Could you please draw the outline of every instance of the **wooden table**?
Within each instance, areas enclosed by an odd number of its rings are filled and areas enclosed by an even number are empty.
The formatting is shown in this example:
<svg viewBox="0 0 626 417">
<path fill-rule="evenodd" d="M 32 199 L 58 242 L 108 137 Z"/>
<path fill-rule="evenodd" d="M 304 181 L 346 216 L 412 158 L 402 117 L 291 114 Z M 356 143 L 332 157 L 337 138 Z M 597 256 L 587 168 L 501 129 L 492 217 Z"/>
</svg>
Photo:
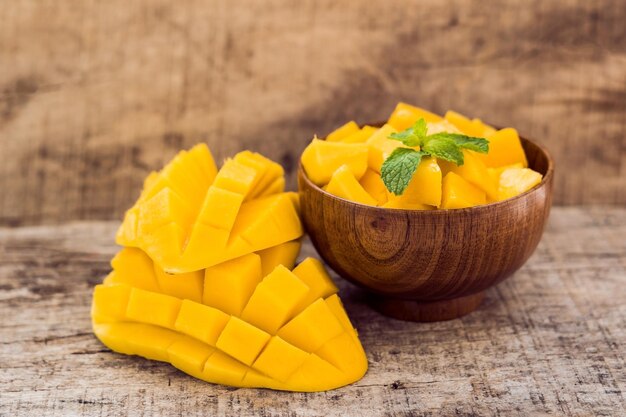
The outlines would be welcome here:
<svg viewBox="0 0 626 417">
<path fill-rule="evenodd" d="M 626 415 L 626 208 L 589 208 L 555 208 L 541 244 L 529 262 L 510 279 L 490 291 L 481 309 L 459 320 L 429 324 L 402 322 L 386 318 L 369 309 L 362 292 L 339 279 L 342 297 L 360 335 L 371 366 L 365 377 L 354 385 L 329 392 L 303 394 L 215 386 L 191 378 L 168 365 L 111 353 L 91 334 L 89 312 L 91 289 L 109 270 L 108 261 L 116 250 L 113 240 L 117 222 L 91 222 L 0 230 L 0 416 L 130 415 L 293 415 L 316 416 L 377 415 L 577 415 Z M 314 254 L 314 249 L 306 244 L 303 255 Z"/>
</svg>

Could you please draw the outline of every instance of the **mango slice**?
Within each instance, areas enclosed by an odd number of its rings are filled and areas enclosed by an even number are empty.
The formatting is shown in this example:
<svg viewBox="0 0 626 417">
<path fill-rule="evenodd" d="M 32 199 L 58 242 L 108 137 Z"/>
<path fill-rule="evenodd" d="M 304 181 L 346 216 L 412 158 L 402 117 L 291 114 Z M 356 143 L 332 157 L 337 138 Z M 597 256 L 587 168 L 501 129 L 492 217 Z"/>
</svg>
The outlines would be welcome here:
<svg viewBox="0 0 626 417">
<path fill-rule="evenodd" d="M 357 335 L 337 295 L 337 289 L 320 262 L 309 257 L 291 271 L 283 265 L 276 266 L 268 275 L 262 276 L 263 261 L 276 262 L 274 255 L 252 253 L 200 271 L 203 278 L 202 287 L 192 293 L 194 299 L 173 295 L 174 292 L 183 293 L 170 285 L 162 286 L 158 276 L 166 275 L 138 248 L 124 248 L 113 260 L 114 271 L 94 291 L 92 309 L 93 328 L 96 335 L 105 345 L 117 352 L 167 362 L 192 376 L 210 382 L 246 387 L 260 387 L 293 391 L 323 391 L 349 384 L 361 378 L 367 369 L 367 360 Z M 185 288 L 195 288 L 196 275 L 182 274 L 169 277 Z M 277 257 L 286 259 L 289 252 L 295 258 L 293 247 Z M 203 293 L 198 301 L 196 291 Z"/>
<path fill-rule="evenodd" d="M 388 197 L 389 193 L 380 175 L 375 171 L 371 169 L 367 169 L 364 175 L 360 180 L 360 184 L 367 193 L 380 205 L 384 204 L 388 201 Z"/>
<path fill-rule="evenodd" d="M 501 167 L 518 163 L 525 167 L 529 166 L 517 131 L 512 128 L 506 128 L 495 132 L 487 137 L 489 141 L 489 154 L 477 154 L 487 167 Z"/>
<path fill-rule="evenodd" d="M 342 165 L 346 164 L 356 178 L 360 179 L 367 169 L 368 153 L 368 148 L 365 144 L 357 143 L 352 143 L 330 142 L 313 138 L 313 140 L 302 153 L 301 161 L 307 175 L 314 183 L 321 186 L 328 183 L 334 172 Z"/>
<path fill-rule="evenodd" d="M 514 166 L 503 170 L 499 177 L 498 197 L 498 201 L 508 199 L 523 193 L 529 190 L 541 182 L 542 178 L 541 174 L 528 168 L 522 168 Z"/>
<path fill-rule="evenodd" d="M 415 122 L 421 118 L 424 118 L 426 122 L 438 122 L 442 120 L 441 117 L 424 109 L 401 102 L 400 101 L 388 119 L 388 124 L 395 128 L 396 130 L 401 131 L 411 127 Z"/>
<path fill-rule="evenodd" d="M 442 193 L 442 173 L 436 158 L 430 157 L 424 157 L 414 173 L 409 184 L 402 195 L 397 196 L 393 194 L 389 193 L 389 202 L 392 203 L 386 207 L 396 207 L 394 208 L 410 207 L 414 209 L 420 205 L 440 206 Z"/>
<path fill-rule="evenodd" d="M 458 128 L 460 132 L 466 135 L 474 137 L 487 137 L 495 133 L 495 129 L 476 118 L 471 120 L 465 116 L 456 112 L 450 110 L 445 114 L 444 118 Z"/>
<path fill-rule="evenodd" d="M 475 152 L 467 150 L 463 150 L 464 158 L 464 165 L 458 166 L 452 162 L 444 161 L 439 161 L 439 163 L 444 177 L 447 173 L 452 172 L 462 177 L 467 181 L 484 191 L 491 200 L 496 200 L 498 197 L 498 189 L 497 184 L 489 173 L 485 164 L 478 156 L 479 154 Z"/>
<path fill-rule="evenodd" d="M 326 140 L 329 142 L 335 142 L 340 141 L 361 130 L 356 122 L 350 121 L 335 130 L 327 135 Z"/>
<path fill-rule="evenodd" d="M 281 166 L 257 154 L 247 151 L 239 153 L 232 159 L 226 160 L 219 172 L 206 145 L 200 144 L 188 151 L 182 151 L 158 173 L 153 173 L 146 179 L 142 193 L 133 207 L 128 210 L 116 237 L 118 245 L 141 248 L 167 273 L 183 273 L 197 271 L 246 254 L 266 249 L 299 238 L 303 232 L 297 211 L 296 197 L 291 193 L 284 193 L 284 174 Z"/>
<path fill-rule="evenodd" d="M 366 141 L 373 134 L 379 129 L 368 125 L 355 132 L 341 139 L 341 142 L 346 143 L 362 143 Z"/>
<path fill-rule="evenodd" d="M 369 168 L 379 173 L 380 173 L 383 162 L 397 147 L 406 147 L 402 142 L 395 140 L 389 138 L 390 134 L 398 132 L 395 128 L 389 124 L 385 124 L 372 135 L 366 142 L 369 148 L 368 164 Z"/>
<path fill-rule="evenodd" d="M 443 188 L 441 209 L 457 209 L 471 207 L 486 204 L 486 197 L 485 192 L 460 176 L 453 172 L 448 172 L 443 179 Z"/>
<path fill-rule="evenodd" d="M 342 165 L 334 173 L 325 189 L 327 192 L 344 199 L 357 202 L 362 204 L 375 206 L 377 203 L 375 199 L 364 189 L 355 177 L 350 169 L 347 165 Z"/>
</svg>

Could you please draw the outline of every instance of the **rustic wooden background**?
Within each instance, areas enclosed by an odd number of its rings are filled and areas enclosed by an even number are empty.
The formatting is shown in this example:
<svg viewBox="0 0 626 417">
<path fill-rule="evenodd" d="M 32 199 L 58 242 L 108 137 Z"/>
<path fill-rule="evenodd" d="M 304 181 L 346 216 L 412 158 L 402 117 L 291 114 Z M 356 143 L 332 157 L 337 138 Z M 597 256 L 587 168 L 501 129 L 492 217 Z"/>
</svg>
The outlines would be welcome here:
<svg viewBox="0 0 626 417">
<path fill-rule="evenodd" d="M 441 112 L 451 108 L 499 125 L 513 126 L 547 146 L 557 159 L 556 204 L 626 204 L 626 2 L 622 0 L 505 0 L 485 2 L 476 0 L 368 1 L 230 1 L 151 1 L 3 0 L 0 7 L 0 227 L 57 222 L 78 219 L 118 219 L 136 196 L 144 174 L 162 164 L 181 148 L 206 140 L 220 159 L 244 148 L 253 148 L 283 163 L 289 172 L 291 186 L 299 154 L 314 133 L 323 134 L 347 119 L 368 121 L 384 119 L 398 100 L 405 100 Z"/>
</svg>

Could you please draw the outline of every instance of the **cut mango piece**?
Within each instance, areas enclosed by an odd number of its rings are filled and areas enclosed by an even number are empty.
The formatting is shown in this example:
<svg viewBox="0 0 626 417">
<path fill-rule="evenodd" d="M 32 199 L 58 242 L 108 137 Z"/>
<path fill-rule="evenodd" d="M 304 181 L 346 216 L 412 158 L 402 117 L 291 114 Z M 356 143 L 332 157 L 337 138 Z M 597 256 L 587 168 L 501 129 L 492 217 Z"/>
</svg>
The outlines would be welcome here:
<svg viewBox="0 0 626 417">
<path fill-rule="evenodd" d="M 416 205 L 423 205 L 438 206 L 441 204 L 442 184 L 442 173 L 436 158 L 428 157 L 424 157 L 414 173 L 412 178 L 403 194 L 397 196 L 390 193 L 389 200 L 395 208 L 409 208 Z"/>
<path fill-rule="evenodd" d="M 120 284 L 106 284 L 95 287 L 93 304 L 93 329 L 100 340 L 115 351 L 168 362 L 186 373 L 209 382 L 297 391 L 326 390 L 348 384 L 362 377 L 367 368 L 367 361 L 357 336 L 337 295 L 337 289 L 319 260 L 308 258 L 291 272 L 279 265 L 255 287 L 240 318 L 213 306 Z M 231 266 L 233 274 L 252 270 L 258 275 L 260 255 L 252 254 L 241 259 L 239 266 L 228 261 L 224 267 Z"/>
<path fill-rule="evenodd" d="M 441 117 L 424 109 L 400 102 L 389 117 L 388 124 L 392 126 L 399 131 L 405 130 L 415 124 L 420 118 L 424 118 L 426 122 L 437 122 L 442 120 Z"/>
<path fill-rule="evenodd" d="M 493 200 L 498 198 L 497 184 L 493 179 L 483 161 L 478 156 L 479 154 L 475 152 L 467 150 L 463 150 L 464 158 L 464 165 L 458 166 L 452 162 L 444 161 L 440 160 L 439 163 L 444 176 L 449 172 L 453 172 L 484 191 L 489 198 Z"/>
<path fill-rule="evenodd" d="M 385 204 L 388 200 L 388 195 L 389 193 L 379 173 L 371 169 L 368 169 L 363 176 L 359 182 L 363 188 L 377 203 L 379 205 Z"/>
<path fill-rule="evenodd" d="M 357 123 L 353 121 L 350 121 L 335 130 L 326 136 L 326 140 L 329 142 L 337 142 L 359 131 L 359 127 Z"/>
<path fill-rule="evenodd" d="M 463 134 L 474 137 L 480 137 L 485 138 L 491 135 L 495 132 L 494 128 L 484 123 L 479 119 L 476 118 L 471 120 L 465 116 L 451 110 L 445 113 L 445 119 L 457 127 Z"/>
<path fill-rule="evenodd" d="M 373 134 L 379 129 L 371 126 L 365 126 L 358 131 L 353 133 L 348 136 L 341 139 L 341 142 L 346 143 L 362 143 L 366 141 Z"/>
<path fill-rule="evenodd" d="M 504 170 L 499 177 L 498 200 L 504 200 L 516 196 L 529 190 L 541 182 L 542 178 L 541 174 L 528 168 L 519 168 L 513 167 Z"/>
<path fill-rule="evenodd" d="M 361 178 L 367 168 L 368 156 L 368 145 L 360 143 L 350 143 L 330 142 L 314 138 L 304 151 L 301 158 L 301 162 L 308 177 L 311 181 L 320 186 L 328 183 L 333 173 L 342 165 L 347 165 L 357 179 Z"/>
<path fill-rule="evenodd" d="M 180 274 L 170 274 L 163 271 L 162 269 L 155 265 L 154 268 L 154 275 L 156 276 L 160 292 L 171 295 L 178 298 L 201 302 L 203 294 L 204 275 L 203 271 L 198 271 Z"/>
<path fill-rule="evenodd" d="M 283 193 L 284 183 L 284 171 L 279 165 L 258 154 L 245 151 L 226 161 L 220 170 L 216 171 L 213 159 L 205 145 L 198 145 L 187 152 L 183 151 L 159 172 L 151 174 L 144 184 L 144 189 L 136 203 L 126 214 L 124 221 L 117 234 L 117 242 L 122 245 L 140 248 L 164 271 L 177 274 L 201 270 L 230 259 L 297 239 L 303 232 L 292 198 Z M 281 222 L 280 232 L 272 223 L 261 241 L 254 243 L 249 236 L 238 236 L 239 233 L 256 234 L 260 228 L 241 228 L 242 222 L 238 221 L 246 206 L 276 196 L 277 199 L 258 208 L 260 219 L 283 218 L 286 214 L 286 221 Z M 241 245 L 241 239 L 253 244 Z M 244 226 L 252 226 L 248 220 Z M 235 247 L 229 247 L 233 241 Z"/>
<path fill-rule="evenodd" d="M 261 258 L 256 254 L 249 254 L 206 269 L 205 273 L 203 303 L 216 308 L 228 314 L 239 316 L 262 277 L 262 271 Z"/>
<path fill-rule="evenodd" d="M 310 354 L 286 342 L 278 336 L 272 337 L 263 351 L 255 361 L 252 367 L 270 377 L 282 382 L 286 381 L 305 361 Z"/>
<path fill-rule="evenodd" d="M 296 308 L 306 296 L 309 291 L 309 287 L 290 271 L 280 264 L 267 276 L 257 286 L 241 315 L 242 319 L 267 332 L 273 334 L 285 323 L 297 313 Z"/>
<path fill-rule="evenodd" d="M 329 193 L 341 198 L 363 204 L 377 206 L 377 201 L 365 190 L 354 176 L 347 165 L 342 165 L 334 173 L 325 189 Z"/>
<path fill-rule="evenodd" d="M 219 336 L 230 319 L 229 315 L 215 308 L 187 300 L 183 300 L 181 304 L 181 308 L 174 325 L 176 330 L 192 337 L 211 346 L 215 346 Z"/>
<path fill-rule="evenodd" d="M 261 259 L 262 271 L 262 275 L 265 276 L 272 272 L 277 266 L 282 265 L 288 269 L 293 269 L 297 257 L 300 251 L 301 245 L 301 240 L 296 240 L 294 241 L 288 242 L 262 250 L 257 252 Z"/>
<path fill-rule="evenodd" d="M 444 209 L 456 209 L 469 207 L 486 204 L 486 197 L 485 192 L 480 189 L 453 172 L 449 172 L 443 179 L 443 192 L 441 208 Z"/>
<path fill-rule="evenodd" d="M 528 162 L 517 131 L 512 128 L 505 128 L 493 133 L 487 137 L 489 141 L 489 152 L 486 154 L 477 154 L 487 167 L 500 167 L 520 163 L 524 167 L 528 167 Z"/>
<path fill-rule="evenodd" d="M 270 335 L 262 330 L 236 317 L 231 317 L 221 334 L 216 343 L 216 347 L 225 353 L 247 365 L 251 365 L 270 338 Z"/>
<path fill-rule="evenodd" d="M 125 284 L 149 291 L 159 292 L 159 286 L 152 261 L 142 250 L 134 248 L 124 248 L 115 255 L 111 262 L 113 270 L 109 283 L 116 283 Z"/>
<path fill-rule="evenodd" d="M 339 335 L 343 330 L 341 324 L 328 307 L 323 299 L 319 299 L 310 305 L 301 313 L 280 329 L 277 335 L 297 347 L 308 352 L 314 352 L 322 346 L 327 341 Z"/>
<path fill-rule="evenodd" d="M 388 124 L 385 124 L 368 139 L 366 143 L 369 147 L 369 151 L 368 164 L 369 168 L 380 174 L 381 167 L 386 158 L 398 147 L 406 147 L 402 142 L 388 138 L 392 133 L 396 133 L 397 131 L 394 127 Z"/>
</svg>

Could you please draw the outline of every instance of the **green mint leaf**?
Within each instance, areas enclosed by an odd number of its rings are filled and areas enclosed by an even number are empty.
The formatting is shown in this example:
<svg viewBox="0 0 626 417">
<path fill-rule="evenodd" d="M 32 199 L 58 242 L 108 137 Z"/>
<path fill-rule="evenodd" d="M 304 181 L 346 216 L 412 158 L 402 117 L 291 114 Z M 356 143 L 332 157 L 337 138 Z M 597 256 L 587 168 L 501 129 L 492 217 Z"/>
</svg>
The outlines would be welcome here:
<svg viewBox="0 0 626 417">
<path fill-rule="evenodd" d="M 381 168 L 381 177 L 387 189 L 396 195 L 401 195 L 407 187 L 424 154 L 423 152 L 408 148 L 396 148 L 384 162 Z"/>
<path fill-rule="evenodd" d="M 467 136 L 465 135 L 453 133 L 445 133 L 444 132 L 431 135 L 426 139 L 433 139 L 442 138 L 450 140 L 454 142 L 459 148 L 466 149 L 474 151 L 481 153 L 488 153 L 489 149 L 489 143 L 488 139 Z"/>
<path fill-rule="evenodd" d="M 452 140 L 452 139 L 437 135 L 432 135 L 428 137 L 426 142 L 422 148 L 424 152 L 440 159 L 452 162 L 459 166 L 464 165 L 464 156 L 458 145 Z"/>
<path fill-rule="evenodd" d="M 424 118 L 420 118 L 414 125 L 401 132 L 393 133 L 388 137 L 391 139 L 398 140 L 407 146 L 413 147 L 422 145 L 423 141 L 427 134 L 427 124 Z"/>
</svg>

